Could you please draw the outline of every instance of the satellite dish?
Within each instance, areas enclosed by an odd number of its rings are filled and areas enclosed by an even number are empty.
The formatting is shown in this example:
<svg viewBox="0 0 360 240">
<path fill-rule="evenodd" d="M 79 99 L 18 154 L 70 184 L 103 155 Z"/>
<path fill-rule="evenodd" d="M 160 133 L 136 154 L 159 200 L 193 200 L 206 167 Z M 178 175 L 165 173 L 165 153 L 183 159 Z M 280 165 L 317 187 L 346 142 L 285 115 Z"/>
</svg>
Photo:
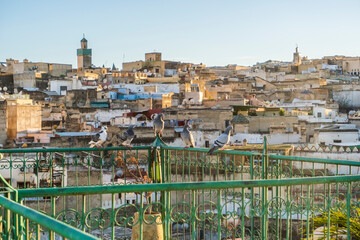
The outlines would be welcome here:
<svg viewBox="0 0 360 240">
<path fill-rule="evenodd" d="M 2 88 L 0 86 L 0 91 L 2 91 Z"/>
<path fill-rule="evenodd" d="M 6 93 L 7 89 L 8 91 L 7 87 L 3 87 L 3 89 Z"/>
</svg>

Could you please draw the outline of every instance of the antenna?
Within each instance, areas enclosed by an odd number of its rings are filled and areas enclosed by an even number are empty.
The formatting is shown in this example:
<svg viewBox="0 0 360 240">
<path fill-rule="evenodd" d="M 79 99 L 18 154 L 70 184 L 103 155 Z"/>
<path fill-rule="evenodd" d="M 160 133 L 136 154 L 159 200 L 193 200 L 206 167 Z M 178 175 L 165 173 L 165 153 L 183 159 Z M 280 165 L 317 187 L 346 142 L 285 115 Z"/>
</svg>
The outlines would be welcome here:
<svg viewBox="0 0 360 240">
<path fill-rule="evenodd" d="M 85 34 L 83 32 L 83 38 L 85 38 Z"/>
</svg>

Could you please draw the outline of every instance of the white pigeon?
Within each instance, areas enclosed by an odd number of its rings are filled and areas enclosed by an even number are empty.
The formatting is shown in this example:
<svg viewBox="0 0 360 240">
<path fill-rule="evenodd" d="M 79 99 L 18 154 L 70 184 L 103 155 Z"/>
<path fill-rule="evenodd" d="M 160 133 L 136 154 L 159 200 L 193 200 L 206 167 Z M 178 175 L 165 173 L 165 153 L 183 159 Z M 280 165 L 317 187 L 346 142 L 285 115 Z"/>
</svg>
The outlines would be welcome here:
<svg viewBox="0 0 360 240">
<path fill-rule="evenodd" d="M 94 135 L 92 139 L 89 143 L 91 149 L 92 148 L 96 146 L 97 148 L 102 147 L 102 145 L 107 139 L 107 126 L 103 126 L 99 132 L 95 135 Z"/>
<path fill-rule="evenodd" d="M 213 144 L 211 148 L 208 152 L 207 155 L 212 155 L 214 151 L 225 146 L 225 145 L 229 143 L 230 139 L 230 135 L 231 131 L 233 128 L 230 124 L 226 129 L 221 135 L 217 137 Z"/>
</svg>

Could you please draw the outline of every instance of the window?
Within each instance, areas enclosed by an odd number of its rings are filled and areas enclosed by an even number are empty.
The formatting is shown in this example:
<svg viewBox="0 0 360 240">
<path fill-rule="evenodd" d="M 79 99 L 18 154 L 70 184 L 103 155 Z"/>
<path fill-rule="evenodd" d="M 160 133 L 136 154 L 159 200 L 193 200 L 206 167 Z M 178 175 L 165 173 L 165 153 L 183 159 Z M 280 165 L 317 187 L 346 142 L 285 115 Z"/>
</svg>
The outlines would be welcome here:
<svg viewBox="0 0 360 240">
<path fill-rule="evenodd" d="M 228 127 L 230 123 L 230 120 L 225 120 L 225 127 Z"/>
<path fill-rule="evenodd" d="M 318 118 L 321 118 L 322 116 L 321 112 L 318 112 L 317 115 Z"/>
<path fill-rule="evenodd" d="M 45 180 L 40 180 L 40 188 L 42 187 L 46 187 L 44 188 L 49 187 L 50 187 L 49 181 Z"/>
<path fill-rule="evenodd" d="M 334 143 L 341 143 L 343 141 L 341 140 L 333 140 Z"/>
<path fill-rule="evenodd" d="M 17 185 L 18 190 L 19 189 L 30 188 L 30 182 L 26 182 L 25 184 L 22 182 L 18 182 Z"/>
<path fill-rule="evenodd" d="M 205 147 L 208 148 L 209 148 L 209 141 L 205 141 Z"/>
</svg>

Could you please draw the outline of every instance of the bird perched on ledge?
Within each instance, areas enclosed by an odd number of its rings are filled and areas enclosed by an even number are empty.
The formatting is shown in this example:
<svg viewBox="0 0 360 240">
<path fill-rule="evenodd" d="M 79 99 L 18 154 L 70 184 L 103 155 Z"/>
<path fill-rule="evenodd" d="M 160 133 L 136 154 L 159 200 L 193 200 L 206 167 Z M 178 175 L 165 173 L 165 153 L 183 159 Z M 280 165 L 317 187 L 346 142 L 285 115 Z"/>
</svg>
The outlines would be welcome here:
<svg viewBox="0 0 360 240">
<path fill-rule="evenodd" d="M 103 146 L 101 145 L 106 142 L 107 138 L 107 126 L 103 126 L 99 132 L 95 135 L 93 136 L 91 141 L 89 142 L 90 148 L 97 146 L 98 148 Z"/>
<path fill-rule="evenodd" d="M 119 132 L 117 135 L 117 141 L 118 145 L 122 145 L 128 147 L 133 147 L 130 144 L 133 139 L 134 139 L 135 135 L 133 130 L 134 126 L 135 125 L 130 125 L 126 131 L 121 134 Z"/>
<path fill-rule="evenodd" d="M 153 122 L 153 126 L 155 135 L 156 137 L 157 134 L 162 135 L 162 134 L 164 127 L 164 122 L 163 118 L 164 118 L 162 113 L 161 113 L 159 114 L 155 117 L 155 118 Z"/>
<path fill-rule="evenodd" d="M 190 125 L 189 127 L 189 121 L 186 121 L 185 125 L 184 126 L 183 130 L 180 135 L 181 135 L 182 140 L 184 141 L 186 145 L 185 148 L 191 147 L 193 148 L 195 147 L 194 142 L 193 134 L 192 133 L 189 129 Z"/>
<path fill-rule="evenodd" d="M 214 151 L 224 147 L 225 145 L 229 143 L 230 139 L 231 130 L 234 128 L 230 125 L 226 128 L 226 130 L 221 135 L 217 137 L 213 144 L 211 148 L 208 152 L 207 155 L 212 155 Z"/>
</svg>

